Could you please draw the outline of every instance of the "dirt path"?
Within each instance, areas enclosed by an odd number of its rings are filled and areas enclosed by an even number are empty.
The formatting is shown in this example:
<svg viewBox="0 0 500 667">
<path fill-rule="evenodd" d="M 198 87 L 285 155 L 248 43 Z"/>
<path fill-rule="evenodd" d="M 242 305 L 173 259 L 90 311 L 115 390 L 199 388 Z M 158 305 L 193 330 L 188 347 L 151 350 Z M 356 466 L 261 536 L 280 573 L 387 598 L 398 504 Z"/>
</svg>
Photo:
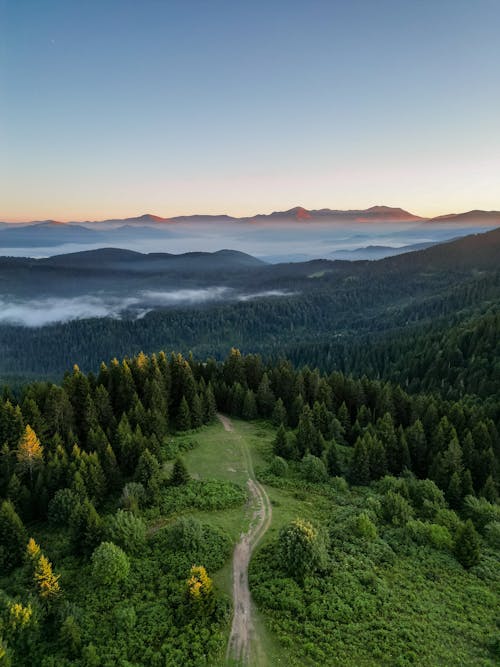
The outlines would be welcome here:
<svg viewBox="0 0 500 667">
<path fill-rule="evenodd" d="M 251 664 L 264 665 L 265 661 L 256 633 L 253 615 L 253 607 L 250 594 L 248 580 L 248 568 L 252 553 L 254 549 L 269 527 L 272 519 L 272 507 L 267 493 L 255 478 L 250 452 L 241 436 L 236 436 L 240 441 L 247 468 L 249 478 L 247 482 L 251 505 L 254 509 L 250 526 L 247 532 L 242 534 L 240 539 L 235 548 L 233 558 L 233 617 L 231 631 L 227 647 L 226 660 L 245 665 Z M 226 431 L 235 432 L 230 418 L 219 414 L 218 416 Z"/>
</svg>

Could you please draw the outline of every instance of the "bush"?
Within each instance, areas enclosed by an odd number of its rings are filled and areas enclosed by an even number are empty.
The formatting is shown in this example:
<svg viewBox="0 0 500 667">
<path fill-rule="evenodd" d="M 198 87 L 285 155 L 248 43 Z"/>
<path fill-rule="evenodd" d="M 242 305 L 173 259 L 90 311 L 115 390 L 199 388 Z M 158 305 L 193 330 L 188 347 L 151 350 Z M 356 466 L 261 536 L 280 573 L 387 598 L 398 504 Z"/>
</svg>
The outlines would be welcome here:
<svg viewBox="0 0 500 667">
<path fill-rule="evenodd" d="M 363 512 L 357 516 L 355 520 L 354 527 L 356 534 L 361 538 L 372 541 L 377 538 L 378 534 L 376 526 L 370 518 L 367 512 Z"/>
<path fill-rule="evenodd" d="M 168 534 L 172 544 L 175 549 L 190 552 L 199 550 L 203 543 L 203 527 L 200 521 L 191 517 L 182 517 L 173 524 L 168 530 Z"/>
<path fill-rule="evenodd" d="M 412 478 L 409 482 L 409 492 L 411 501 L 417 510 L 424 516 L 431 519 L 437 511 L 446 506 L 444 495 L 441 489 L 431 479 L 418 480 Z"/>
<path fill-rule="evenodd" d="M 108 520 L 106 530 L 107 535 L 110 541 L 119 546 L 128 553 L 138 555 L 144 547 L 146 542 L 146 525 L 143 520 L 132 513 L 119 509 L 116 514 L 112 515 Z"/>
<path fill-rule="evenodd" d="M 164 489 L 161 510 L 164 515 L 190 508 L 195 508 L 205 510 L 225 509 L 243 504 L 247 497 L 246 492 L 238 485 L 230 482 L 215 480 L 191 480 L 188 484 L 177 487 L 171 487 Z"/>
<path fill-rule="evenodd" d="M 382 494 L 385 494 L 391 491 L 395 493 L 398 493 L 402 496 L 407 499 L 409 498 L 409 491 L 407 479 L 399 478 L 390 475 L 386 475 L 375 484 L 375 488 Z"/>
<path fill-rule="evenodd" d="M 170 526 L 158 530 L 150 539 L 150 545 L 154 556 L 164 571 L 170 575 L 184 576 L 186 571 L 196 562 L 204 562 L 207 567 L 212 570 L 217 570 L 226 562 L 231 552 L 231 542 L 229 538 L 210 526 L 202 524 L 197 520 L 190 517 L 183 517 Z"/>
<path fill-rule="evenodd" d="M 141 483 L 133 482 L 129 482 L 124 486 L 120 500 L 122 508 L 129 511 L 136 512 L 140 509 L 145 506 L 147 495 L 143 485 Z"/>
<path fill-rule="evenodd" d="M 406 530 L 411 539 L 418 544 L 425 545 L 429 545 L 439 549 L 451 549 L 453 546 L 453 541 L 450 532 L 446 527 L 436 524 L 424 522 L 420 520 L 410 520 L 406 525 Z"/>
<path fill-rule="evenodd" d="M 302 519 L 297 519 L 281 529 L 279 536 L 279 548 L 280 562 L 288 574 L 295 579 L 302 580 L 306 575 L 326 566 L 327 554 L 325 537 L 309 522 Z"/>
<path fill-rule="evenodd" d="M 470 518 L 479 532 L 483 533 L 487 524 L 496 521 L 500 521 L 500 506 L 489 502 L 484 498 L 477 498 L 473 496 L 467 496 L 464 501 L 464 513 L 466 517 Z"/>
<path fill-rule="evenodd" d="M 382 499 L 381 510 L 383 519 L 388 522 L 398 526 L 404 526 L 413 514 L 413 509 L 406 499 L 398 493 L 389 490 Z"/>
<path fill-rule="evenodd" d="M 442 508 L 437 511 L 433 518 L 433 522 L 439 525 L 446 527 L 451 534 L 455 534 L 456 531 L 461 523 L 461 521 L 455 511 L 446 508 Z"/>
<path fill-rule="evenodd" d="M 130 570 L 130 564 L 127 556 L 121 548 L 111 542 L 102 542 L 94 551 L 92 555 L 92 571 L 94 579 L 101 585 L 112 586 L 126 579 Z"/>
<path fill-rule="evenodd" d="M 488 543 L 495 549 L 500 549 L 500 521 L 494 521 L 489 523 L 485 527 L 485 533 Z"/>
<path fill-rule="evenodd" d="M 320 483 L 325 482 L 328 478 L 328 474 L 325 465 L 321 459 L 308 453 L 302 460 L 300 467 L 300 471 L 303 478 L 309 482 L 314 483 Z"/>
<path fill-rule="evenodd" d="M 269 467 L 269 472 L 273 475 L 280 477 L 285 477 L 288 472 L 288 465 L 287 461 L 280 456 L 275 456 L 272 461 Z"/>
</svg>

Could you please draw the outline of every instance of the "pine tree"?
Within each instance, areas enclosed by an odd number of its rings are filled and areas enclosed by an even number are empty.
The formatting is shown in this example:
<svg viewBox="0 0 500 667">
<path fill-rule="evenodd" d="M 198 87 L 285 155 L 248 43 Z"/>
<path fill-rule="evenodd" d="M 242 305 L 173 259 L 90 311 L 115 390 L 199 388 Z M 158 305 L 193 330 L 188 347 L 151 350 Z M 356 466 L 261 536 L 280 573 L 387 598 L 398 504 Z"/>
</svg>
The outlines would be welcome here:
<svg viewBox="0 0 500 667">
<path fill-rule="evenodd" d="M 254 392 L 250 389 L 248 389 L 245 394 L 245 396 L 242 408 L 242 417 L 246 420 L 251 420 L 256 418 L 257 414 L 257 408 L 255 396 Z"/>
<path fill-rule="evenodd" d="M 272 414 L 272 421 L 274 425 L 279 426 L 282 424 L 285 425 L 287 424 L 287 414 L 283 402 L 280 397 L 276 402 Z"/>
<path fill-rule="evenodd" d="M 427 476 L 427 440 L 422 422 L 420 420 L 416 420 L 410 427 L 406 429 L 405 434 L 411 460 L 411 466 L 416 475 L 422 478 Z"/>
<path fill-rule="evenodd" d="M 264 373 L 258 388 L 257 395 L 257 403 L 260 415 L 266 418 L 272 415 L 276 400 L 273 392 L 271 388 L 269 378 L 267 373 Z"/>
<path fill-rule="evenodd" d="M 203 408 L 202 402 L 199 395 L 195 394 L 192 401 L 191 410 L 191 424 L 192 428 L 198 428 L 202 426 L 204 421 Z"/>
<path fill-rule="evenodd" d="M 498 499 L 498 494 L 496 486 L 494 481 L 492 475 L 489 475 L 483 487 L 480 492 L 480 496 L 485 498 L 491 503 L 497 503 Z"/>
<path fill-rule="evenodd" d="M 177 417 L 177 427 L 179 431 L 185 431 L 191 429 L 191 415 L 189 407 L 185 396 L 183 396 L 181 400 Z"/>
<path fill-rule="evenodd" d="M 355 444 L 350 469 L 350 478 L 353 484 L 364 485 L 369 484 L 370 478 L 370 464 L 369 453 L 367 447 L 365 437 L 359 437 Z"/>
<path fill-rule="evenodd" d="M 459 509 L 461 504 L 462 498 L 462 482 L 460 476 L 457 472 L 454 472 L 451 477 L 446 491 L 446 498 L 451 508 L 455 509 Z"/>
<path fill-rule="evenodd" d="M 217 408 L 212 385 L 209 381 L 205 393 L 205 399 L 204 403 L 205 411 L 205 419 L 206 423 L 211 423 L 215 419 L 217 412 Z"/>
<path fill-rule="evenodd" d="M 326 453 L 326 463 L 329 476 L 339 476 L 342 474 L 339 461 L 338 450 L 337 444 L 333 440 L 329 446 Z"/>
<path fill-rule="evenodd" d="M 184 463 L 181 458 L 177 458 L 174 463 L 170 480 L 170 484 L 173 486 L 179 486 L 187 484 L 190 480 L 190 476 L 188 471 Z"/>
<path fill-rule="evenodd" d="M 20 440 L 17 452 L 17 459 L 22 469 L 29 470 L 30 482 L 32 485 L 33 477 L 33 472 L 36 466 L 43 461 L 43 448 L 36 434 L 28 423 L 25 428 L 24 433 Z"/>
<path fill-rule="evenodd" d="M 386 454 L 387 468 L 390 473 L 397 475 L 401 473 L 403 468 L 402 453 L 398 445 L 398 441 L 392 417 L 390 413 L 385 413 L 383 417 L 378 420 L 376 426 L 376 432 L 378 437 L 382 443 Z"/>
<path fill-rule="evenodd" d="M 23 558 L 24 553 L 27 540 L 27 535 L 26 530 L 20 518 L 17 514 L 11 501 L 2 501 L 0 508 L 0 571 L 9 571 L 21 563 Z"/>
<path fill-rule="evenodd" d="M 478 563 L 480 558 L 480 541 L 477 533 L 471 520 L 469 518 L 464 524 L 459 527 L 456 533 L 454 550 L 456 558 L 466 570 L 470 568 Z"/>
</svg>

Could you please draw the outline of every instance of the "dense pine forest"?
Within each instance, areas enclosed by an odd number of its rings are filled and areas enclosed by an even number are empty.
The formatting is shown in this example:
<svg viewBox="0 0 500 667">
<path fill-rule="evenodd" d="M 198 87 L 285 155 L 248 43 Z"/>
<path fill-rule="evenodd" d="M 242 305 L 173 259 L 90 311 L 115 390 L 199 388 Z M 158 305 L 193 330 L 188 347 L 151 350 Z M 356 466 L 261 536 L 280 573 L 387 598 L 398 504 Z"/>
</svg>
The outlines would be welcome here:
<svg viewBox="0 0 500 667">
<path fill-rule="evenodd" d="M 214 421 L 219 411 L 261 429 L 257 447 L 259 480 L 278 494 L 290 494 L 290 505 L 303 515 L 284 522 L 280 532 L 257 553 L 251 567 L 251 586 L 257 603 L 292 664 L 357 664 L 370 658 L 378 664 L 494 664 L 499 655 L 500 638 L 494 624 L 499 566 L 500 509 L 498 501 L 499 417 L 497 405 L 467 396 L 450 399 L 421 391 L 410 394 L 397 384 L 294 366 L 288 361 L 269 362 L 233 349 L 223 362 L 159 353 L 103 362 L 97 374 L 84 374 L 76 365 L 59 384 L 35 382 L 14 393 L 5 388 L 0 408 L 1 467 L 0 554 L 0 665 L 222 665 L 231 611 L 229 600 L 213 577 L 231 557 L 232 530 L 212 518 L 242 513 L 247 494 L 245 486 L 225 478 L 207 477 L 204 469 L 191 473 L 203 450 L 206 433 L 220 469 L 226 453 Z M 428 626 L 418 626 L 418 635 L 390 620 L 402 601 L 397 594 L 409 562 L 416 577 L 411 593 L 451 585 L 457 610 L 469 605 L 468 620 L 452 611 L 442 644 Z M 466 331 L 451 341 L 467 360 L 479 344 L 490 354 L 497 339 L 483 331 L 476 339 Z M 392 626 L 396 645 L 412 644 L 407 656 L 387 661 L 387 634 Z M 453 632 L 464 632 L 467 640 L 454 661 L 445 645 Z M 340 641 L 341 627 L 347 639 L 357 624 L 370 638 L 370 656 L 356 639 Z M 488 314 L 478 327 L 498 327 L 498 319 Z M 303 642 L 293 641 L 298 621 L 306 628 Z M 375 634 L 369 630 L 381 614 Z M 275 498 L 275 515 L 283 511 Z M 340 585 L 346 598 L 337 600 Z M 391 576 L 394 590 L 387 598 Z"/>
</svg>

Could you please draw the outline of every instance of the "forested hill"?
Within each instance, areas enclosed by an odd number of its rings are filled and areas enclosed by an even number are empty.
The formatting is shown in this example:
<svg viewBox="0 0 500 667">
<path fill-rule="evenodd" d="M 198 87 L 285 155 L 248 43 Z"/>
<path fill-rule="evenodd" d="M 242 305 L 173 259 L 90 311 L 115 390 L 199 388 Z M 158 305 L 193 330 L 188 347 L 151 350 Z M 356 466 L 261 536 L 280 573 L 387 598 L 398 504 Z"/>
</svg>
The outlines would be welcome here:
<svg viewBox="0 0 500 667">
<path fill-rule="evenodd" d="M 317 261 L 297 264 L 265 265 L 239 253 L 193 254 L 186 256 L 149 256 L 106 250 L 75 255 L 69 264 L 64 257 L 41 261 L 4 259 L 0 273 L 4 285 L 3 310 L 0 327 L 0 376 L 11 382 L 28 377 L 58 377 L 77 360 L 83 370 L 96 370 L 102 360 L 114 356 L 173 349 L 221 359 L 234 344 L 246 352 L 258 352 L 270 358 L 288 356 L 298 363 L 316 365 L 328 371 L 338 368 L 360 374 L 367 372 L 396 379 L 410 388 L 456 385 L 454 371 L 438 377 L 418 365 L 416 358 L 404 359 L 414 350 L 424 350 L 418 357 L 422 363 L 431 363 L 429 353 L 444 335 L 452 347 L 440 356 L 453 366 L 457 361 L 450 327 L 474 326 L 474 318 L 500 305 L 500 273 L 497 260 L 500 255 L 500 229 L 416 252 L 373 262 Z M 139 309 L 146 295 L 157 295 L 159 300 L 141 311 L 129 312 L 124 304 L 120 317 L 84 319 L 32 328 L 9 324 L 7 295 L 11 286 L 16 284 L 15 311 L 52 307 L 63 316 L 80 302 L 56 301 L 54 296 L 77 299 L 89 293 L 105 312 L 105 296 L 111 294 L 115 302 L 127 304 L 131 296 Z M 216 298 L 186 304 L 176 299 L 167 307 L 161 305 L 165 293 L 172 295 L 183 289 L 213 290 L 223 288 Z M 465 345 L 461 367 L 478 366 L 469 378 L 478 376 L 479 358 Z M 477 383 L 465 380 L 464 391 L 477 389 Z M 479 363 L 494 369 L 496 363 L 487 357 Z"/>
</svg>

